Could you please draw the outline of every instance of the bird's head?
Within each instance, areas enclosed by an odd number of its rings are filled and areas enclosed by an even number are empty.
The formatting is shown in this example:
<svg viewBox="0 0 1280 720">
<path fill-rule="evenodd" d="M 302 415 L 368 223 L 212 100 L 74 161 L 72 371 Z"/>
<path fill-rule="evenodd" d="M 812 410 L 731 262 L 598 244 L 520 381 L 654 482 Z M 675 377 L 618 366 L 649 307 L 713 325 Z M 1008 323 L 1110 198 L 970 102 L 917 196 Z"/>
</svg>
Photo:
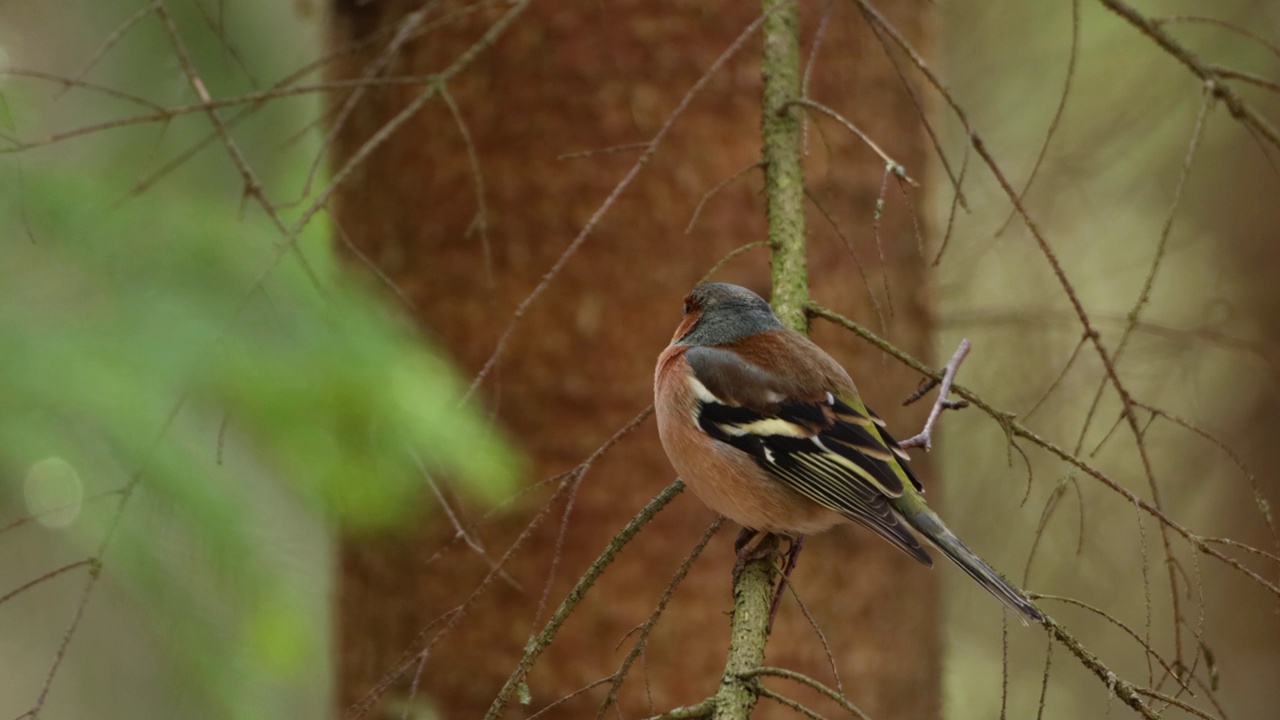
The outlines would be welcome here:
<svg viewBox="0 0 1280 720">
<path fill-rule="evenodd" d="M 705 283 L 695 287 L 684 299 L 684 316 L 673 337 L 672 344 L 713 346 L 726 344 L 765 331 L 783 327 L 765 300 L 753 292 L 741 286 L 725 283 Z"/>
</svg>

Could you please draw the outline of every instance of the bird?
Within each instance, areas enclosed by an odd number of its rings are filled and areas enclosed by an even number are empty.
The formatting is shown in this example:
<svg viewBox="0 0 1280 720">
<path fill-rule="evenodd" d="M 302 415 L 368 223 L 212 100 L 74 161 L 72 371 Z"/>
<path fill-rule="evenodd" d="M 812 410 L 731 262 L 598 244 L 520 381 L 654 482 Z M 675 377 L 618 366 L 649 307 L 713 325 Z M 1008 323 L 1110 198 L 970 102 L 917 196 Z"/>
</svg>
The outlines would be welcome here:
<svg viewBox="0 0 1280 720">
<path fill-rule="evenodd" d="M 702 283 L 684 298 L 683 316 L 667 348 L 660 353 L 654 373 L 655 412 L 661 442 L 678 475 L 707 506 L 749 531 L 778 534 L 796 541 L 849 521 L 866 527 L 925 566 L 933 564 L 917 533 L 949 558 L 982 587 L 1023 618 L 1043 623 L 1043 615 L 1022 593 L 971 551 L 924 502 L 924 487 L 911 469 L 908 455 L 888 433 L 884 421 L 865 406 L 850 376 L 834 358 L 805 336 L 783 325 L 765 300 L 747 288 L 727 283 Z"/>
</svg>

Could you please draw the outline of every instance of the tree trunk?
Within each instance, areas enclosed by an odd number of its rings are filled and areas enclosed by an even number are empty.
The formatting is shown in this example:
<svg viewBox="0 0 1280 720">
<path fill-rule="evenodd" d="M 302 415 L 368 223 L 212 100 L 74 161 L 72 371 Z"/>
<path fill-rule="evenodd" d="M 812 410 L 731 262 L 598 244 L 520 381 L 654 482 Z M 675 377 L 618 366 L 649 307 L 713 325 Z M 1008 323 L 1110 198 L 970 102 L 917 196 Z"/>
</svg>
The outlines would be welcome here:
<svg viewBox="0 0 1280 720">
<path fill-rule="evenodd" d="M 715 59 L 760 12 L 753 3 L 691 4 L 664 1 L 532 7 L 448 87 L 469 130 L 483 178 L 486 233 L 479 232 L 477 195 L 466 144 L 445 102 L 433 101 L 375 151 L 341 187 L 332 205 L 338 228 L 412 301 L 418 319 L 470 377 L 485 363 L 516 305 L 530 293 L 640 153 L 629 150 L 563 160 L 559 155 L 649 140 Z M 531 457 L 531 482 L 573 468 L 651 401 L 653 363 L 678 321 L 681 298 L 719 257 L 765 236 L 758 170 L 731 184 L 709 201 L 691 235 L 683 231 L 701 194 L 761 156 L 758 35 L 707 84 L 656 155 L 518 324 L 500 364 L 480 392 L 506 434 Z M 342 547 L 338 626 L 340 710 L 346 713 L 430 641 L 416 700 L 451 718 L 478 718 L 511 670 L 525 643 L 607 541 L 645 502 L 675 477 L 648 422 L 590 469 L 574 499 L 546 609 L 539 606 L 560 535 L 563 500 L 512 558 L 506 579 L 491 583 L 462 617 L 436 622 L 469 595 L 490 568 L 485 558 L 461 545 L 432 560 L 454 529 L 436 508 L 402 536 L 347 538 Z M 936 717 L 939 704 L 938 577 L 860 529 L 848 528 L 810 539 L 792 584 L 824 632 L 848 697 L 877 720 Z M 820 213 L 810 212 L 810 275 L 816 300 L 878 327 L 870 293 L 878 294 L 892 342 L 926 357 L 931 329 L 925 268 L 901 195 L 891 186 L 881 227 L 884 267 L 871 232 L 885 165 L 842 127 L 815 117 L 809 136 L 808 185 L 851 242 L 874 289 L 865 287 L 851 254 Z M 714 516 L 687 492 L 662 513 L 610 567 L 529 677 L 530 713 L 613 672 L 631 644 L 623 636 L 649 615 L 675 569 Z M 714 540 L 675 596 L 621 694 L 624 717 L 696 702 L 716 691 L 727 645 L 732 529 Z M 465 13 L 462 3 L 334 0 L 331 49 L 366 44 L 333 64 L 331 79 L 427 75 L 451 64 L 506 8 Z M 918 117 L 875 39 L 851 6 L 833 6 L 809 93 L 857 123 L 916 177 L 923 175 L 927 146 Z M 916 380 L 850 336 L 820 324 L 813 335 L 860 379 L 863 394 L 904 436 L 916 432 L 922 412 L 893 412 Z M 405 84 L 366 89 L 347 118 L 335 108 L 334 165 L 340 167 L 423 87 Z M 834 685 L 822 645 L 793 602 L 786 602 L 768 648 L 767 663 L 800 670 Z M 544 491 L 477 530 L 490 558 L 498 558 L 546 497 Z M 759 250 L 733 261 L 717 276 L 767 292 L 767 255 Z M 379 694 L 370 717 L 399 717 L 414 684 L 416 664 Z M 887 16 L 918 46 L 925 40 L 927 7 L 895 4 Z M 563 704 L 545 717 L 592 717 L 606 689 L 600 686 Z M 453 19 L 421 37 L 392 31 L 423 6 L 423 27 L 453 13 Z M 805 38 L 814 37 L 821 7 L 805 7 Z M 785 716 L 792 711 L 764 702 L 756 717 Z M 789 692 L 834 716 L 834 707 L 789 688 Z"/>
</svg>

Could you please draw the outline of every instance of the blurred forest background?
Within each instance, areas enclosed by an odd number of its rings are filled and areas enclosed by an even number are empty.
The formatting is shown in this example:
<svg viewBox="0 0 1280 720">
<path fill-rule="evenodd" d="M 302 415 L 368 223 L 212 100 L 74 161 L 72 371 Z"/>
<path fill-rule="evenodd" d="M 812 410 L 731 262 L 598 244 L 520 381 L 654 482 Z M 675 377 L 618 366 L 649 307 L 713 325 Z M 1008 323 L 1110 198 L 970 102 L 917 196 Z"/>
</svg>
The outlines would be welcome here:
<svg viewBox="0 0 1280 720">
<path fill-rule="evenodd" d="M 665 136 L 669 113 L 760 13 L 754 5 L 679 3 L 538 6 L 512 19 L 505 36 L 444 85 L 435 76 L 520 3 L 0 0 L 0 717 L 236 717 L 478 717 L 525 645 L 609 537 L 673 478 L 647 421 L 595 466 L 562 480 L 648 403 L 653 362 L 677 321 L 681 295 L 732 249 L 765 238 L 759 156 L 759 35 L 724 63 L 648 163 L 643 146 L 576 155 Z M 1124 623 L 1126 630 L 1071 601 L 1040 602 L 1126 682 L 1178 692 L 1162 663 L 1192 666 L 1183 700 L 1211 718 L 1271 718 L 1280 699 L 1280 552 L 1274 530 L 1280 366 L 1279 148 L 1157 43 L 1098 2 L 918 0 L 881 9 L 913 40 L 1017 190 L 1045 235 L 1132 397 L 1168 414 L 1138 410 L 1139 442 L 1120 419 L 1123 405 L 1046 257 L 948 108 L 899 49 L 886 52 L 855 3 L 802 3 L 802 57 L 815 56 L 811 96 L 849 115 L 923 186 L 901 184 L 835 120 L 812 112 L 807 133 L 814 298 L 936 366 L 965 337 L 975 346 L 958 382 L 1141 497 L 1151 499 L 1144 449 L 1165 515 L 1215 543 L 1255 578 L 1174 540 L 1167 559 L 1159 524 L 1093 478 L 972 409 L 945 414 L 936 451 L 921 461 L 932 502 L 976 551 L 1035 593 L 1073 598 Z M 847 695 L 874 718 L 1098 717 L 1131 713 L 1098 680 L 1036 628 L 1003 627 L 998 606 L 953 568 L 918 569 L 852 531 L 817 541 L 794 580 L 832 644 Z M 608 674 L 627 651 L 621 634 L 644 619 L 712 516 L 683 495 L 620 556 L 556 656 L 530 676 L 527 715 Z M 716 687 L 727 635 L 729 532 L 721 531 L 674 597 L 619 705 L 628 718 L 698 700 Z M 1197 56 L 1270 128 L 1280 120 L 1280 5 L 1262 0 L 1132 3 Z M 852 367 L 867 400 L 910 436 L 927 409 L 894 410 L 920 377 L 852 335 L 815 320 L 815 337 Z M 838 685 L 797 605 L 784 605 L 768 663 L 800 666 Z M 767 290 L 767 251 L 755 247 L 728 261 L 714 277 Z M 366 161 L 363 148 L 395 114 L 433 86 L 438 95 Z M 900 592 L 910 630 L 876 621 L 886 584 Z M 587 224 L 596 231 L 550 283 L 538 285 Z M 596 225 L 593 215 L 633 165 L 644 169 Z M 563 709 L 563 718 L 593 713 L 605 690 L 596 688 Z M 507 567 L 492 569 L 531 517 L 539 522 Z M 762 700 L 757 717 L 794 716 Z M 1169 718 L 1195 715 L 1152 700 Z"/>
</svg>

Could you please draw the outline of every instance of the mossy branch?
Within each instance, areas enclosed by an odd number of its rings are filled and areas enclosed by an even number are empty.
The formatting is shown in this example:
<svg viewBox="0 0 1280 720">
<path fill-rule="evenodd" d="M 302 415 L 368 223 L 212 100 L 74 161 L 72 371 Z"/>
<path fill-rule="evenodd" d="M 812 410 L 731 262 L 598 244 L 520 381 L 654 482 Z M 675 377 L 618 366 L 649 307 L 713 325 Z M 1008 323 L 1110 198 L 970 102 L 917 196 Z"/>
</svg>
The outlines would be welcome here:
<svg viewBox="0 0 1280 720">
<path fill-rule="evenodd" d="M 789 101 L 802 95 L 798 6 L 791 0 L 764 0 L 762 74 L 763 84 L 762 127 L 765 188 L 772 273 L 772 307 L 783 323 L 800 332 L 807 332 L 809 295 L 805 235 L 802 127 L 799 109 Z M 759 685 L 749 679 L 762 665 L 769 629 L 769 618 L 776 572 L 770 552 L 765 557 L 747 564 L 735 583 L 730 645 L 721 684 L 713 699 L 713 718 L 720 720 L 747 720 L 760 695 Z M 777 546 L 773 537 L 766 539 L 768 546 Z"/>
<path fill-rule="evenodd" d="M 793 0 L 764 0 L 763 48 L 762 65 L 763 92 L 762 115 L 763 157 L 768 227 L 767 236 L 771 251 L 772 283 L 771 305 L 783 324 L 804 333 L 808 326 L 806 308 L 809 298 L 805 230 L 801 110 L 791 102 L 802 95 L 799 41 L 799 8 Z"/>
</svg>

